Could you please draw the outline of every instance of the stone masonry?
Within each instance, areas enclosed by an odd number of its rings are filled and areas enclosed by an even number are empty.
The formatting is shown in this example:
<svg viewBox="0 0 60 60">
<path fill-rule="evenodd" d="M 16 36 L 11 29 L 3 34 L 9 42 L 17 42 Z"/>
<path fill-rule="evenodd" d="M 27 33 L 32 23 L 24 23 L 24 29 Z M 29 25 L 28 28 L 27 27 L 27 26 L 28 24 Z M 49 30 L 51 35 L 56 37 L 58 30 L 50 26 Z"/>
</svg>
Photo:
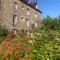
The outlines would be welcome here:
<svg viewBox="0 0 60 60">
<path fill-rule="evenodd" d="M 42 12 L 35 8 L 26 3 L 21 0 L 0 0 L 0 25 L 6 27 L 9 31 L 14 30 L 14 31 L 17 30 L 23 30 L 27 31 L 28 30 L 32 30 L 32 26 L 33 26 L 37 29 L 38 29 L 41 23 L 41 18 Z"/>
</svg>

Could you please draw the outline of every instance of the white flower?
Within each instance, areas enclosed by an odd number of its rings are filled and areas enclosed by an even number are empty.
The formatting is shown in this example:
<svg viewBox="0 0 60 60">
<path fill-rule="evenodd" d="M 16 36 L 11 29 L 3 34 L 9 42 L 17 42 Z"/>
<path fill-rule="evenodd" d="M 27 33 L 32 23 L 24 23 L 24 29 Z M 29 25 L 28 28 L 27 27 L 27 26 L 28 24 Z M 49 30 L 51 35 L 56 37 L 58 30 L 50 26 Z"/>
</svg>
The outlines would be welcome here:
<svg viewBox="0 0 60 60">
<path fill-rule="evenodd" d="M 29 43 L 32 43 L 34 41 L 30 40 Z"/>
<path fill-rule="evenodd" d="M 60 39 L 58 38 L 55 39 L 59 41 Z"/>
<path fill-rule="evenodd" d="M 34 45 L 33 42 L 32 45 Z"/>
<path fill-rule="evenodd" d="M 39 34 L 40 36 L 42 35 L 40 34 Z"/>
<path fill-rule="evenodd" d="M 59 46 L 59 51 L 60 49 L 60 44 Z"/>
<path fill-rule="evenodd" d="M 32 52 L 36 52 L 36 50 L 35 50 Z"/>
</svg>

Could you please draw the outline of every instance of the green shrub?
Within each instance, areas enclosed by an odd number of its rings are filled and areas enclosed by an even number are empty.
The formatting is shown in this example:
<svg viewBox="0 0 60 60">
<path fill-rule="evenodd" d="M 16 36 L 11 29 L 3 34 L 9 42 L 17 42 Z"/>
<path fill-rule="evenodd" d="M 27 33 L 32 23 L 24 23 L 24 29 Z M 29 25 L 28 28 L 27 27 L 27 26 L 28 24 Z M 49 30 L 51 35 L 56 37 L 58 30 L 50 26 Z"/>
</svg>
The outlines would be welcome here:
<svg viewBox="0 0 60 60">
<path fill-rule="evenodd" d="M 18 36 L 19 35 L 22 37 L 26 35 L 28 34 L 23 30 L 18 31 L 17 29 Z"/>
<path fill-rule="evenodd" d="M 0 36 L 4 36 L 7 35 L 8 31 L 6 28 L 0 26 Z"/>
<path fill-rule="evenodd" d="M 33 50 L 35 50 L 35 52 L 33 52 L 33 58 L 31 59 L 36 60 L 60 60 L 60 36 L 59 38 L 60 34 L 60 33 L 56 31 L 51 31 L 51 29 L 48 33 L 48 31 L 40 31 L 40 32 L 39 36 L 38 34 L 34 34 L 32 38 L 33 39 L 37 42 L 37 44 L 33 46 Z"/>
</svg>

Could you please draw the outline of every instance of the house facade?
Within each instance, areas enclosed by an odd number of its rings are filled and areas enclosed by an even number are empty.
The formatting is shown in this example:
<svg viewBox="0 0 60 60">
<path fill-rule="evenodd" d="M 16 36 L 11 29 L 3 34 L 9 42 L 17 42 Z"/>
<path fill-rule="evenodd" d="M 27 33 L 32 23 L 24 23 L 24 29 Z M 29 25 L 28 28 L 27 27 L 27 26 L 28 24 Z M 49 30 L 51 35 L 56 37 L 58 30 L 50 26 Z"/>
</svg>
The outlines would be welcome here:
<svg viewBox="0 0 60 60">
<path fill-rule="evenodd" d="M 0 0 L 0 25 L 5 27 L 9 30 L 7 31 L 12 31 L 21 30 L 28 31 L 32 30 L 32 26 L 33 27 L 36 29 L 38 29 L 41 23 L 41 19 L 42 13 L 41 11 L 37 9 L 37 4 L 32 4 L 34 3 L 31 4 L 30 0 Z"/>
</svg>

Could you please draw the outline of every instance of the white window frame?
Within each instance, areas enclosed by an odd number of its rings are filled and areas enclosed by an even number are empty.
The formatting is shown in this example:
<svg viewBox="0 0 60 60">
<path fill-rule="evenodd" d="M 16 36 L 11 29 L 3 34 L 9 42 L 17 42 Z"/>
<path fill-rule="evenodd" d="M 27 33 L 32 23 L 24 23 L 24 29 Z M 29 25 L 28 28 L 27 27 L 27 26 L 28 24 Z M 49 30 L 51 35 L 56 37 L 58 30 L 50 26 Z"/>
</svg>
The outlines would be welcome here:
<svg viewBox="0 0 60 60">
<path fill-rule="evenodd" d="M 13 10 L 16 11 L 17 11 L 17 3 L 15 1 L 13 5 Z"/>
<path fill-rule="evenodd" d="M 38 16 L 36 12 L 35 14 L 35 18 L 39 17 Z"/>
<path fill-rule="evenodd" d="M 17 23 L 17 15 L 13 15 L 13 24 L 16 25 Z"/>
<path fill-rule="evenodd" d="M 22 6 L 23 11 L 24 10 L 24 6 Z"/>
<path fill-rule="evenodd" d="M 29 19 L 27 19 L 26 22 L 27 27 L 29 27 L 30 23 Z"/>
<path fill-rule="evenodd" d="M 39 27 L 38 26 L 37 22 L 35 22 L 35 28 Z"/>
</svg>

